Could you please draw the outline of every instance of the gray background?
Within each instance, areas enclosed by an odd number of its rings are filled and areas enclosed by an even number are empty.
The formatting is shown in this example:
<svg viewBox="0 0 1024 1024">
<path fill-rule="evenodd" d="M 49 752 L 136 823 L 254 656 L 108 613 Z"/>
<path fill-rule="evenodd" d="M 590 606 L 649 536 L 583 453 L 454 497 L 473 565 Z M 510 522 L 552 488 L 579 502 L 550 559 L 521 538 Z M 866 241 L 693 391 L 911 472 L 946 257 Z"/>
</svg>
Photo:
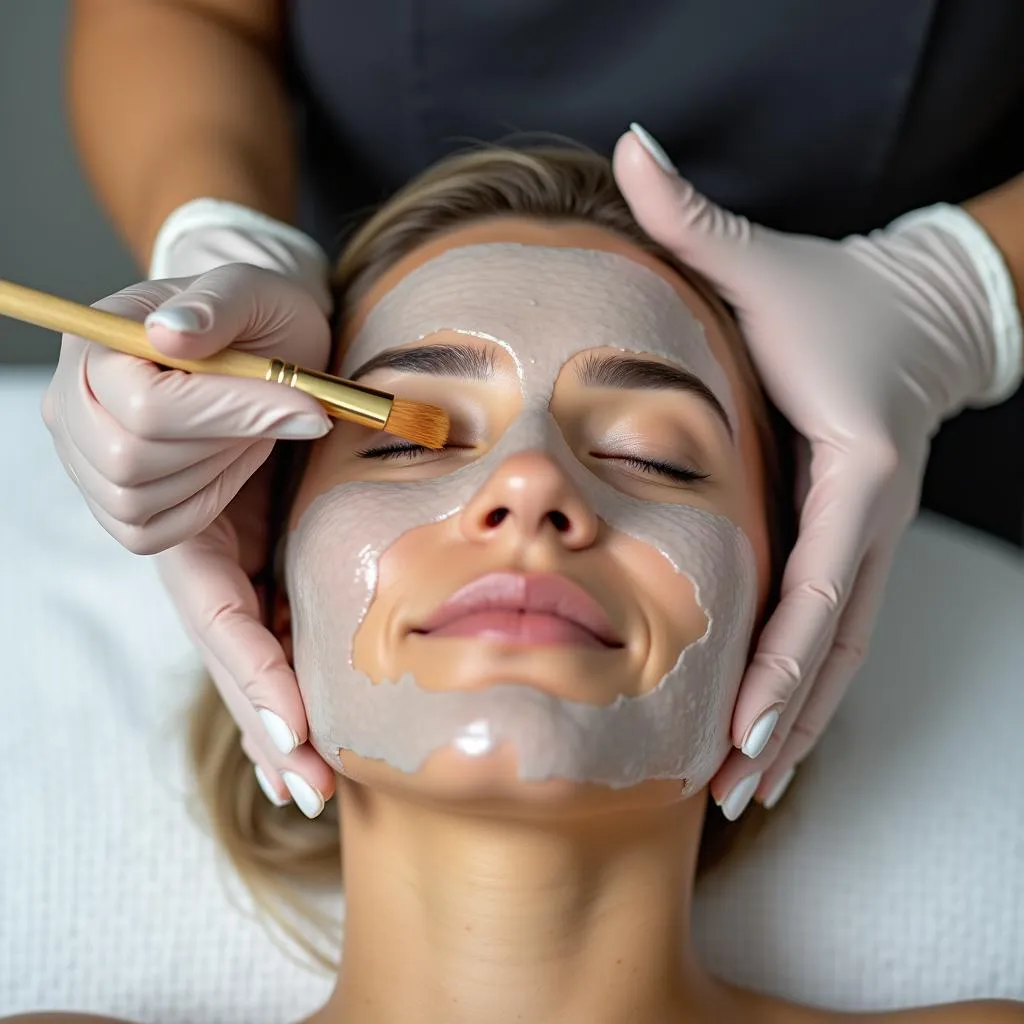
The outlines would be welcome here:
<svg viewBox="0 0 1024 1024">
<path fill-rule="evenodd" d="M 64 39 L 68 5 L 64 0 L 0 0 L 0 277 L 83 302 L 94 301 L 144 276 L 92 197 L 72 145 L 65 106 Z M 0 363 L 44 363 L 55 361 L 60 340 L 56 334 L 0 317 Z"/>
</svg>

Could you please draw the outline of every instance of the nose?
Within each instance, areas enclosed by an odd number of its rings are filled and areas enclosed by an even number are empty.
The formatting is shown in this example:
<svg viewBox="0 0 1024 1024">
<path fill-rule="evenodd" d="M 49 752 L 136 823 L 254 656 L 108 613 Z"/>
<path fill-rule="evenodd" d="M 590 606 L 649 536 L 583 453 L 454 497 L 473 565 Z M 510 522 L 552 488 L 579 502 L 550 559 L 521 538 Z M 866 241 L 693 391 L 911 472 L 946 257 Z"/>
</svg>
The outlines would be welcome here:
<svg viewBox="0 0 1024 1024">
<path fill-rule="evenodd" d="M 470 540 L 485 542 L 514 534 L 523 540 L 533 540 L 548 534 L 570 550 L 585 548 L 594 542 L 598 529 L 597 518 L 560 467 L 541 451 L 520 452 L 503 462 L 469 502 L 462 514 L 462 529 Z"/>
</svg>

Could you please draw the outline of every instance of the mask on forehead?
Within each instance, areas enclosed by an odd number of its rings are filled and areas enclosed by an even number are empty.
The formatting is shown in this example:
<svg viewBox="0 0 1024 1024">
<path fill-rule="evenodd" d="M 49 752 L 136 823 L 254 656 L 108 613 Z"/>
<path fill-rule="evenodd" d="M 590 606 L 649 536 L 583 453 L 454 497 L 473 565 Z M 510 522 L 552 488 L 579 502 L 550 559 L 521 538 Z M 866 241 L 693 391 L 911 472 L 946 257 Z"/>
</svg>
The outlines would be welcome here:
<svg viewBox="0 0 1024 1024">
<path fill-rule="evenodd" d="M 507 743 L 515 750 L 518 777 L 529 782 L 558 778 L 622 788 L 657 778 L 687 779 L 689 790 L 705 785 L 728 752 L 730 721 L 755 613 L 756 577 L 753 551 L 745 534 L 727 518 L 685 505 L 644 501 L 621 493 L 575 459 L 547 407 L 563 365 L 581 350 L 607 346 L 661 357 L 697 375 L 719 399 L 737 433 L 736 409 L 725 374 L 707 347 L 701 326 L 668 282 L 630 259 L 606 252 L 490 243 L 449 250 L 410 273 L 374 307 L 348 351 L 343 374 L 384 350 L 421 340 L 440 330 L 450 330 L 500 343 L 514 358 L 523 397 L 520 413 L 496 445 L 482 458 L 446 476 L 412 482 L 353 482 L 338 485 L 312 502 L 288 540 L 285 565 L 292 610 L 295 662 L 315 748 L 339 770 L 345 749 L 415 773 L 434 752 L 453 747 L 468 756 L 482 756 Z M 691 582 L 708 624 L 704 635 L 684 649 L 670 671 L 649 692 L 601 706 L 565 700 L 513 680 L 478 691 L 440 692 L 423 689 L 411 674 L 375 682 L 353 666 L 353 639 L 374 595 L 380 558 L 405 532 L 459 513 L 507 458 L 524 450 L 541 450 L 555 460 L 602 521 L 654 549 Z"/>
</svg>

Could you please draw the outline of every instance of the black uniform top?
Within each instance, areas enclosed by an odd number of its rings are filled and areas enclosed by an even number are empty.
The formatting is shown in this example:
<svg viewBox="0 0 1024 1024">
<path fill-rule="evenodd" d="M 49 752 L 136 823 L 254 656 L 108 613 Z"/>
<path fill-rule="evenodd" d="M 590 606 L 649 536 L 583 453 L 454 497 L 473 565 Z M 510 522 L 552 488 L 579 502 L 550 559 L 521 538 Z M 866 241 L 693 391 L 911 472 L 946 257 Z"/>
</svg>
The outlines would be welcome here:
<svg viewBox="0 0 1024 1024">
<path fill-rule="evenodd" d="M 1024 0 L 451 0 L 290 0 L 289 66 L 299 116 L 302 183 L 301 224 L 332 252 L 355 212 L 370 208 L 436 159 L 475 140 L 494 141 L 521 132 L 557 132 L 606 153 L 632 119 L 652 130 L 684 175 L 717 202 L 771 227 L 835 238 L 880 227 L 899 214 L 937 201 L 960 202 L 1024 172 Z M 936 438 L 924 496 L 927 506 L 1024 544 L 1024 392 L 997 410 L 965 413 Z"/>
</svg>

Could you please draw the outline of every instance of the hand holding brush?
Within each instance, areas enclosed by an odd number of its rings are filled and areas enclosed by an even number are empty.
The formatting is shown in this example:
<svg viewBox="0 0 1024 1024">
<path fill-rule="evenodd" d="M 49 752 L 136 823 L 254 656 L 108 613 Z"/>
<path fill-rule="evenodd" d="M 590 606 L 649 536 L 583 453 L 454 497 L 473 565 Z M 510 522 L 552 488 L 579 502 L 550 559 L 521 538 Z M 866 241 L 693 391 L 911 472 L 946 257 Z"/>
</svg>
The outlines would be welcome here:
<svg viewBox="0 0 1024 1024">
<path fill-rule="evenodd" d="M 13 287 L 4 288 L 8 314 L 64 331 L 57 368 L 41 407 L 59 456 L 98 521 L 121 545 L 138 554 L 157 554 L 157 568 L 177 610 L 242 733 L 244 749 L 264 773 L 257 776 L 276 802 L 291 793 L 306 814 L 315 815 L 334 791 L 333 771 L 308 744 L 305 711 L 293 671 L 277 637 L 266 627 L 260 597 L 251 579 L 266 567 L 268 503 L 273 490 L 273 467 L 264 465 L 278 439 L 311 440 L 328 433 L 332 422 L 324 404 L 294 387 L 265 382 L 273 358 L 313 371 L 306 377 L 319 383 L 332 351 L 325 287 L 314 287 L 320 278 L 298 279 L 245 262 L 216 266 L 201 275 L 140 282 L 104 299 L 85 313 L 114 315 L 103 326 L 151 347 L 138 358 L 86 340 L 93 330 L 42 316 L 33 296 Z M 384 426 L 420 442 L 442 443 L 448 420 L 440 410 L 420 418 L 420 406 L 384 400 L 375 415 L 387 415 Z M 225 357 L 254 377 L 216 375 Z M 160 367 L 211 359 L 190 373 L 168 372 Z M 434 436 L 415 432 L 426 422 L 440 429 Z M 412 409 L 414 422 L 402 424 L 402 409 Z M 314 262 L 326 272 L 326 257 Z M 82 307 L 60 307 L 77 315 Z"/>
<path fill-rule="evenodd" d="M 413 402 L 296 364 L 228 348 L 201 359 L 174 357 L 160 352 L 150 343 L 144 325 L 128 318 L 83 305 L 0 279 L 0 314 L 58 331 L 71 333 L 124 354 L 149 360 L 160 366 L 195 373 L 204 373 L 267 381 L 298 389 L 316 399 L 329 415 L 385 431 L 432 449 L 442 449 L 447 439 L 449 424 L 447 414 L 437 406 Z"/>
</svg>

